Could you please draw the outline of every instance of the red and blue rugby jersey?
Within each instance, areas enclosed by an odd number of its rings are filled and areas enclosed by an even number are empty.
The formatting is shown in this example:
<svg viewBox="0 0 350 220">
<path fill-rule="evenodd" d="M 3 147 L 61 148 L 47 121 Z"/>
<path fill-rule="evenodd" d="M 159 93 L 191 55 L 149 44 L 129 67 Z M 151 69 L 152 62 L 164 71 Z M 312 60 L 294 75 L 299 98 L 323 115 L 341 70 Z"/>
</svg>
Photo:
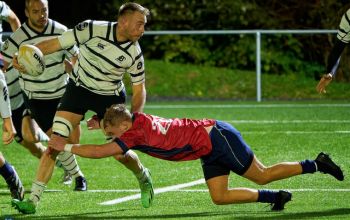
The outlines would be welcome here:
<svg viewBox="0 0 350 220">
<path fill-rule="evenodd" d="M 133 127 L 123 134 L 120 138 L 115 140 L 123 149 L 125 151 L 130 148 L 141 151 L 155 157 L 166 160 L 178 161 L 191 160 L 197 159 L 210 153 L 212 148 L 211 140 L 205 128 L 206 127 L 211 126 L 215 124 L 215 120 L 207 119 L 196 120 L 192 119 L 177 119 L 179 118 L 171 119 L 167 119 L 143 113 L 134 113 L 133 118 Z"/>
</svg>

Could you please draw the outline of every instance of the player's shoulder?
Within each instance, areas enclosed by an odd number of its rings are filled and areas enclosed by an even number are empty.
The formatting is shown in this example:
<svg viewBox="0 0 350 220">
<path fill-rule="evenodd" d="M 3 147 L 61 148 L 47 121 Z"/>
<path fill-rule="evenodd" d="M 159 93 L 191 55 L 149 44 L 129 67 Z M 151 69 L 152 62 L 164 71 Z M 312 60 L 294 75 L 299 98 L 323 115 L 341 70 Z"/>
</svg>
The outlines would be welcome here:
<svg viewBox="0 0 350 220">
<path fill-rule="evenodd" d="M 67 30 L 68 30 L 67 26 L 66 26 L 63 24 L 55 20 L 49 19 L 48 25 L 48 29 L 50 29 L 54 28 L 54 32 L 56 32 L 61 33 L 66 31 Z"/>
</svg>

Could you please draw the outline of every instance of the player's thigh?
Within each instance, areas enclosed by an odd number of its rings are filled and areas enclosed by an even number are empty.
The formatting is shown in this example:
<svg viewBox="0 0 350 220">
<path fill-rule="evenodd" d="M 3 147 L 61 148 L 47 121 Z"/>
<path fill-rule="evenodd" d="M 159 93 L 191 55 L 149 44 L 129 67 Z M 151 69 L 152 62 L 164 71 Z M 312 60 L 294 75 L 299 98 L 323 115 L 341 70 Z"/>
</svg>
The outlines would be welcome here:
<svg viewBox="0 0 350 220">
<path fill-rule="evenodd" d="M 244 177 L 254 182 L 259 182 L 260 179 L 263 178 L 266 172 L 266 168 L 267 169 L 264 164 L 261 163 L 255 155 L 253 159 L 253 160 L 247 171 L 243 174 L 243 178 Z"/>
<path fill-rule="evenodd" d="M 22 131 L 23 137 L 26 141 L 31 143 L 35 143 L 39 141 L 37 137 L 38 137 L 39 130 L 40 128 L 38 124 L 28 115 L 27 115 L 22 118 L 22 125 L 21 129 Z"/>
</svg>

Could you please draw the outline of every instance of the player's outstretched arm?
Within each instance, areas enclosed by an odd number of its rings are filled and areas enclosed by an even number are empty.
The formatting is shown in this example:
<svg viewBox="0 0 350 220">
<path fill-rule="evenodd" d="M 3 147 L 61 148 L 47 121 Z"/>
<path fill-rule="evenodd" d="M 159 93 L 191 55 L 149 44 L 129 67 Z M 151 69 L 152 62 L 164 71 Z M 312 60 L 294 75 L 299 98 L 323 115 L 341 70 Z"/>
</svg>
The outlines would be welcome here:
<svg viewBox="0 0 350 220">
<path fill-rule="evenodd" d="M 323 75 L 318 84 L 316 87 L 317 92 L 322 93 L 326 93 L 326 89 L 327 85 L 331 82 L 333 77 L 332 74 L 328 73 L 328 74 Z"/>
<path fill-rule="evenodd" d="M 37 47 L 41 50 L 44 55 L 50 54 L 62 49 L 61 45 L 57 37 L 42 41 L 34 45 Z"/>
<path fill-rule="evenodd" d="M 64 151 L 73 153 L 82 157 L 91 158 L 102 158 L 116 155 L 120 155 L 124 153 L 122 149 L 117 143 L 113 142 L 108 143 L 100 145 L 86 144 L 87 145 L 71 144 L 66 144 L 66 141 L 61 137 L 52 137 L 48 143 L 48 147 L 52 148 L 58 151 Z"/>
</svg>

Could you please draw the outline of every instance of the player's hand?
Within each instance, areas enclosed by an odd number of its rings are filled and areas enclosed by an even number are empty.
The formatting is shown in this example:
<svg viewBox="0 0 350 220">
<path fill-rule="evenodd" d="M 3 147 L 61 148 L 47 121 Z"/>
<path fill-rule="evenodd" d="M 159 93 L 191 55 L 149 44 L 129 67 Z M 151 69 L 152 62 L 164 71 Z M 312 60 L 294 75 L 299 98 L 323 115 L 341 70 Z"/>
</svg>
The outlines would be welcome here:
<svg viewBox="0 0 350 220">
<path fill-rule="evenodd" d="M 16 52 L 13 57 L 12 62 L 13 67 L 19 71 L 20 73 L 25 74 L 27 72 L 25 68 L 23 67 L 25 66 L 23 66 L 18 63 L 18 58 L 17 60 L 18 55 Z"/>
<path fill-rule="evenodd" d="M 322 93 L 326 93 L 326 89 L 325 89 L 327 86 L 332 80 L 332 76 L 329 72 L 328 74 L 323 75 L 318 84 L 316 87 L 317 92 Z"/>
<path fill-rule="evenodd" d="M 87 123 L 88 130 L 91 130 L 100 129 L 100 121 L 98 117 L 96 116 L 98 115 L 96 115 L 92 116 L 89 120 L 88 118 Z"/>
<path fill-rule="evenodd" d="M 2 141 L 4 145 L 6 145 L 10 144 L 13 141 L 16 134 L 15 128 L 14 128 L 11 117 L 3 119 L 3 124 Z"/>
<path fill-rule="evenodd" d="M 61 136 L 53 134 L 52 134 L 50 139 L 48 143 L 48 147 L 51 148 L 52 148 L 58 151 L 64 151 L 65 144 L 67 144 L 67 142 L 65 138 Z"/>
<path fill-rule="evenodd" d="M 65 59 L 64 62 L 65 68 L 65 72 L 69 74 L 71 74 L 72 70 L 73 70 L 73 66 L 72 62 L 68 61 L 70 60 Z"/>
</svg>

